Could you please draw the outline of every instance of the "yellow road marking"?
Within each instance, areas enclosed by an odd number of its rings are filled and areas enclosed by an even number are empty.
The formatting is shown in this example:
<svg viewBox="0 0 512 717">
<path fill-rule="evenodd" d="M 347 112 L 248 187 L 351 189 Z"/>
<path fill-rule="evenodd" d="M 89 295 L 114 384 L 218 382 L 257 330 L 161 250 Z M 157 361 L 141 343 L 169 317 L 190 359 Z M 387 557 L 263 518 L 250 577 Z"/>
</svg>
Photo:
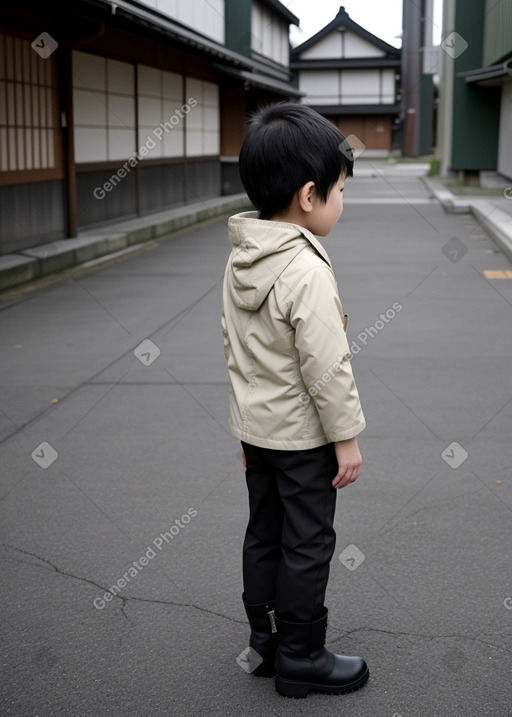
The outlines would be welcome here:
<svg viewBox="0 0 512 717">
<path fill-rule="evenodd" d="M 486 278 L 493 279 L 512 279 L 512 270 L 484 270 L 484 274 Z"/>
</svg>

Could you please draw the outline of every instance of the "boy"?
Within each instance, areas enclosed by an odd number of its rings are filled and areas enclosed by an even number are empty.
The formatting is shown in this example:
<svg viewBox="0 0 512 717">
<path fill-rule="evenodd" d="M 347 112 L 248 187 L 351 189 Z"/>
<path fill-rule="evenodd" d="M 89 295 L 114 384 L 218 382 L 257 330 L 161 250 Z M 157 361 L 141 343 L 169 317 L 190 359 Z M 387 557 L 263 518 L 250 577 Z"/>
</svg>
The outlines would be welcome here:
<svg viewBox="0 0 512 717">
<path fill-rule="evenodd" d="M 282 103 L 262 109 L 251 119 L 239 158 L 240 175 L 246 192 L 259 213 L 247 212 L 229 218 L 229 236 L 232 247 L 224 279 L 222 329 L 231 387 L 229 422 L 233 435 L 241 440 L 249 497 L 250 516 L 243 548 L 243 600 L 251 628 L 250 653 L 254 675 L 276 676 L 276 688 L 281 695 L 305 698 L 310 690 L 339 694 L 360 688 L 370 676 L 366 663 L 360 657 L 342 657 L 325 650 L 327 611 L 324 602 L 330 563 L 335 545 L 334 519 L 336 490 L 356 481 L 362 464 L 356 436 L 366 427 L 349 360 L 350 355 L 335 277 L 327 252 L 313 234 L 327 236 L 343 210 L 342 194 L 346 177 L 353 174 L 353 159 L 347 142 L 335 126 L 306 105 Z"/>
</svg>

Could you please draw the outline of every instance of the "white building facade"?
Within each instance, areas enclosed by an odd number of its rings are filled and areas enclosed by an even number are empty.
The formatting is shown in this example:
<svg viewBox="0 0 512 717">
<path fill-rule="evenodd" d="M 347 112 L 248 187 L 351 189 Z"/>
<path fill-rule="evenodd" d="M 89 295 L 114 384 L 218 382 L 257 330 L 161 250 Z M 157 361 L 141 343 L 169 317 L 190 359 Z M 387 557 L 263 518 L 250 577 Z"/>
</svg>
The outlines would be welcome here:
<svg viewBox="0 0 512 717">
<path fill-rule="evenodd" d="M 355 135 L 368 150 L 385 155 L 390 152 L 392 145 L 392 129 L 398 118 L 399 106 L 397 97 L 398 77 L 400 66 L 400 50 L 394 48 L 365 30 L 351 19 L 342 6 L 335 19 L 318 33 L 292 51 L 291 67 L 297 75 L 298 89 L 306 95 L 302 100 L 336 123 L 345 135 Z"/>
</svg>

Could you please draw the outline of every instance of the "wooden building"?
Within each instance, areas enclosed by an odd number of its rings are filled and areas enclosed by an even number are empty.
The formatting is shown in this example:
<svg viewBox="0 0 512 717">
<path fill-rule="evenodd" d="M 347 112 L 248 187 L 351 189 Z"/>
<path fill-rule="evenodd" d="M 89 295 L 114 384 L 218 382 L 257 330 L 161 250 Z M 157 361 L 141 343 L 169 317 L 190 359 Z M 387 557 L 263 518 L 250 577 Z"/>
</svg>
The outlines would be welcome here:
<svg viewBox="0 0 512 717">
<path fill-rule="evenodd" d="M 334 122 L 346 136 L 355 135 L 374 154 L 387 155 L 392 148 L 393 126 L 398 120 L 400 108 L 397 96 L 401 51 L 370 33 L 351 19 L 342 6 L 335 19 L 311 38 L 292 50 L 290 67 L 295 73 L 298 87 L 305 95 L 303 101 Z"/>
<path fill-rule="evenodd" d="M 290 23 L 298 24 L 298 19 L 277 0 L 46 0 L 20 0 L 3 6 L 0 26 L 0 255 L 75 235 L 80 228 L 157 211 L 208 198 L 241 191 L 236 164 L 248 111 L 267 103 L 301 96 L 290 82 L 288 33 Z"/>
</svg>

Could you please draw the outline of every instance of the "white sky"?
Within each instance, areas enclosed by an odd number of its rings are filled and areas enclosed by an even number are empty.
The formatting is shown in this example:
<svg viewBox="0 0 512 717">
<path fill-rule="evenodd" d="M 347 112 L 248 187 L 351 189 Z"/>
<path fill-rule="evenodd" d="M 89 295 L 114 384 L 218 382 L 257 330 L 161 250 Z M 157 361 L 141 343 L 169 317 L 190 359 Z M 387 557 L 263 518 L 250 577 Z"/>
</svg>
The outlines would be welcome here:
<svg viewBox="0 0 512 717">
<path fill-rule="evenodd" d="M 303 42 L 317 32 L 334 19 L 343 4 L 351 19 L 376 36 L 397 47 L 401 47 L 401 39 L 394 37 L 402 33 L 402 8 L 403 0 L 280 0 L 288 9 L 300 19 L 301 30 L 291 25 L 291 41 L 294 46 Z M 442 17 L 442 0 L 434 0 L 434 44 L 440 44 Z"/>
</svg>

